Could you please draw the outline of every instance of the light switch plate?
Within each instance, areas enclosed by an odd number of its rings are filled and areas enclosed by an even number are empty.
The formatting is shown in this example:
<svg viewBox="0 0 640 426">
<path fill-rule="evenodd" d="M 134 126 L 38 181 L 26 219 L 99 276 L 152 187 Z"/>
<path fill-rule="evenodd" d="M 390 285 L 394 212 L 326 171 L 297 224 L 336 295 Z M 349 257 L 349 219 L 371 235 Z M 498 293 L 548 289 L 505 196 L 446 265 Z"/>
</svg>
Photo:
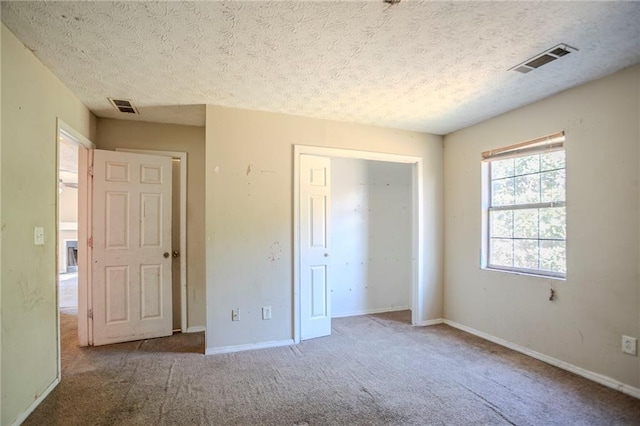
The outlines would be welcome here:
<svg viewBox="0 0 640 426">
<path fill-rule="evenodd" d="M 262 319 L 265 320 L 270 320 L 271 318 L 271 308 L 270 306 L 266 306 L 262 308 Z"/>
<path fill-rule="evenodd" d="M 34 244 L 37 245 L 44 245 L 45 242 L 44 237 L 44 228 L 42 227 L 35 227 L 34 230 Z"/>
</svg>

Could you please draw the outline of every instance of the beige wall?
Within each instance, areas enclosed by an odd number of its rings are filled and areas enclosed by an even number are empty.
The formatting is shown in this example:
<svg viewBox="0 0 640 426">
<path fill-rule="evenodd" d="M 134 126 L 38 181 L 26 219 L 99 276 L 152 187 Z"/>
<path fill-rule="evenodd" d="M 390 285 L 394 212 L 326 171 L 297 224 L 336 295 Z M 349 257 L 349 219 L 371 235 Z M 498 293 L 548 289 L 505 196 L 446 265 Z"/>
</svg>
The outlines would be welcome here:
<svg viewBox="0 0 640 426">
<path fill-rule="evenodd" d="M 640 385 L 640 358 L 622 354 L 621 335 L 640 337 L 639 226 L 639 144 L 640 65 L 605 78 L 562 93 L 445 137 L 445 317 L 466 326 L 636 387 Z M 497 272 L 480 269 L 479 253 L 481 245 L 481 152 L 556 132 L 566 131 L 567 175 L 567 280 L 563 281 Z M 552 302 L 548 301 L 550 287 L 555 289 L 558 298 Z"/>
<path fill-rule="evenodd" d="M 56 289 L 56 241 L 57 153 L 56 116 L 90 139 L 95 119 L 75 96 L 2 25 L 1 78 L 2 163 L 1 167 L 2 255 L 1 285 L 2 299 L 2 341 L 1 354 L 2 424 L 10 425 L 30 407 L 33 403 L 58 377 Z M 45 246 L 35 246 L 33 239 L 34 229 L 37 225 L 45 228 Z"/>
<path fill-rule="evenodd" d="M 207 296 L 207 349 L 292 339 L 293 321 L 292 238 L 293 145 L 297 144 L 382 152 L 418 156 L 424 158 L 425 208 L 425 319 L 441 318 L 442 311 L 442 137 L 420 133 L 286 115 L 212 106 L 207 106 L 206 131 L 207 178 L 206 233 Z M 261 320 L 261 306 L 272 306 L 272 320 Z M 241 308 L 241 321 L 231 322 L 232 308 Z"/>
<path fill-rule="evenodd" d="M 329 238 L 331 250 L 331 271 L 329 279 L 332 318 L 355 315 L 386 310 L 399 310 L 411 307 L 413 226 L 412 215 L 412 174 L 414 166 L 410 164 L 394 163 L 347 158 L 331 158 L 331 222 Z"/>
<path fill-rule="evenodd" d="M 205 326 L 205 235 L 204 231 L 205 211 L 205 131 L 203 127 L 163 124 L 107 119 L 100 118 L 98 122 L 98 130 L 95 142 L 98 149 L 112 150 L 124 148 L 186 152 L 188 168 L 187 179 L 187 242 L 188 258 L 187 262 L 188 314 L 188 328 Z"/>
<path fill-rule="evenodd" d="M 77 222 L 78 218 L 78 189 L 71 187 L 64 187 L 59 195 L 59 221 L 64 222 Z"/>
</svg>

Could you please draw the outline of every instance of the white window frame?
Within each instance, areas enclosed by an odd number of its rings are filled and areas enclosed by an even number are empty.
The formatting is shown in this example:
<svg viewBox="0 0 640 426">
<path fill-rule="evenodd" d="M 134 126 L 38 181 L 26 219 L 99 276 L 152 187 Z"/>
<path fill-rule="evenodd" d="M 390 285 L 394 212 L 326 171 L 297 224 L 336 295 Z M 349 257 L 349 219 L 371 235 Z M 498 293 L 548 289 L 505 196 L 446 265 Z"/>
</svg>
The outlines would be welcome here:
<svg viewBox="0 0 640 426">
<path fill-rule="evenodd" d="M 492 194 L 491 161 L 499 160 L 558 150 L 564 150 L 564 143 L 565 139 L 564 132 L 561 132 L 502 148 L 482 153 L 482 235 L 481 268 L 489 270 L 537 276 L 547 278 L 566 279 L 566 273 L 552 271 L 491 264 L 490 259 L 491 248 L 490 225 L 491 211 L 507 210 L 512 211 L 528 209 L 537 209 L 559 207 L 566 207 L 566 182 L 565 186 L 565 201 L 557 202 L 546 202 L 500 206 L 491 207 Z M 565 260 L 567 249 L 567 240 L 565 234 Z M 538 238 L 538 240 L 546 240 Z"/>
</svg>

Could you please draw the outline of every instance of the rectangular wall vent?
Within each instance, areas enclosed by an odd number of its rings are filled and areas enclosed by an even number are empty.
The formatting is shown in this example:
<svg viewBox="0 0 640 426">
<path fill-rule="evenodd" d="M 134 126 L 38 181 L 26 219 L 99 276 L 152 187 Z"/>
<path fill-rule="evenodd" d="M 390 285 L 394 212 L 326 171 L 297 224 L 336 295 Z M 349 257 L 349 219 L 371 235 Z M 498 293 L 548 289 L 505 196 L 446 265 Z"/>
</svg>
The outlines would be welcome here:
<svg viewBox="0 0 640 426">
<path fill-rule="evenodd" d="M 111 104 L 119 111 L 123 113 L 135 114 L 139 114 L 137 109 L 130 100 L 120 99 L 108 98 Z"/>
<path fill-rule="evenodd" d="M 578 49 L 565 44 L 559 44 L 541 53 L 510 69 L 524 74 L 534 70 L 540 67 L 567 55 L 572 52 L 578 51 Z"/>
</svg>

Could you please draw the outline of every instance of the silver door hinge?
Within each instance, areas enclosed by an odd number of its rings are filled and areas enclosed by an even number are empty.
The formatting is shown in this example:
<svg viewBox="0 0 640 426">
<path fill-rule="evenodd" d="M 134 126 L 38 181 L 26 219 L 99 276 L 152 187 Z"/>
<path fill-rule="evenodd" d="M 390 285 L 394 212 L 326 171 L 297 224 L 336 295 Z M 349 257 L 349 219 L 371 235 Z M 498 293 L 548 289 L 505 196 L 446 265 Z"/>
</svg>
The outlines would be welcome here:
<svg viewBox="0 0 640 426">
<path fill-rule="evenodd" d="M 93 311 L 94 310 L 90 309 L 88 311 L 88 317 L 89 319 L 93 319 Z"/>
<path fill-rule="evenodd" d="M 93 177 L 94 175 L 94 170 L 93 166 L 90 166 L 88 169 L 88 173 L 90 177 Z"/>
</svg>

